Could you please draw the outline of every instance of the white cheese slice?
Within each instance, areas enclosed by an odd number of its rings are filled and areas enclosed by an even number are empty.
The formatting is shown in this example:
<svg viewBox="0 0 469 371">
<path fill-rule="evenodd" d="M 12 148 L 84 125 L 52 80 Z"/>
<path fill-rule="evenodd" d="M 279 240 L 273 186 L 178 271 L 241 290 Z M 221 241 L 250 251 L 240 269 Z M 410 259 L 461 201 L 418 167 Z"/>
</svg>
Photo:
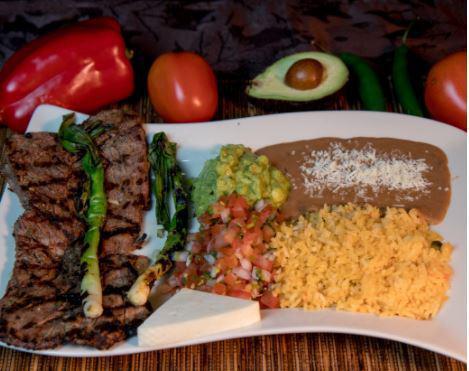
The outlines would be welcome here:
<svg viewBox="0 0 469 371">
<path fill-rule="evenodd" d="M 258 302 L 213 294 L 183 288 L 159 308 L 138 327 L 138 340 L 139 346 L 157 346 L 174 343 L 234 329 L 253 324 L 260 321 L 260 310 Z"/>
</svg>

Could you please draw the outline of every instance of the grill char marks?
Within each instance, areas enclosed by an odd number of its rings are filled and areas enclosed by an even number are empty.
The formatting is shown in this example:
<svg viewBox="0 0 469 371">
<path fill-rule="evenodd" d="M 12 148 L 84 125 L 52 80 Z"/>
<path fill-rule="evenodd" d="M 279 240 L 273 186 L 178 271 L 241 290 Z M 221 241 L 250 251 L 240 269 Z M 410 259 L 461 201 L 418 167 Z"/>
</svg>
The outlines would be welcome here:
<svg viewBox="0 0 469 371">
<path fill-rule="evenodd" d="M 69 311 L 73 310 L 77 305 L 64 298 L 71 292 L 79 292 L 80 272 L 80 266 L 76 262 L 72 265 L 66 262 L 80 257 L 81 246 L 74 243 L 84 234 L 84 225 L 76 219 L 62 220 L 58 222 L 51 220 L 45 215 L 34 209 L 30 209 L 23 214 L 15 224 L 14 233 L 16 244 L 16 259 L 12 277 L 9 282 L 6 293 L 0 302 L 0 336 L 1 340 L 13 345 L 31 349 L 39 349 L 55 347 L 63 343 L 66 335 L 63 320 Z"/>
<path fill-rule="evenodd" d="M 95 141 L 98 147 L 105 166 L 105 184 L 108 206 L 106 221 L 102 231 L 107 238 L 103 242 L 103 253 L 114 252 L 123 248 L 121 238 L 126 241 L 126 250 L 130 251 L 140 248 L 141 244 L 137 242 L 143 220 L 144 212 L 150 207 L 149 164 L 147 157 L 147 145 L 145 133 L 137 116 L 120 110 L 104 111 L 89 119 L 84 125 L 91 125 L 96 121 L 102 121 L 109 129 Z"/>
<path fill-rule="evenodd" d="M 75 198 L 81 187 L 84 176 L 77 156 L 70 154 L 61 147 L 55 134 L 40 132 L 38 133 L 31 133 L 26 136 L 15 134 L 8 139 L 5 146 L 6 150 L 4 172 L 10 186 L 20 199 L 25 209 L 32 207 L 40 210 L 51 217 L 59 218 L 76 217 Z"/>
<path fill-rule="evenodd" d="M 18 195 L 27 211 L 16 222 L 14 229 L 16 245 L 16 259 L 13 273 L 4 296 L 0 301 L 0 340 L 9 344 L 29 349 L 43 349 L 56 347 L 65 343 L 88 345 L 101 349 L 106 349 L 134 334 L 136 327 L 151 313 L 146 306 L 134 307 L 126 302 L 125 293 L 138 276 L 149 264 L 147 257 L 132 255 L 133 250 L 141 247 L 139 239 L 144 211 L 149 205 L 148 163 L 146 159 L 146 146 L 145 133 L 137 120 L 132 116 L 115 111 L 102 112 L 97 117 L 112 128 L 99 139 L 99 148 L 105 164 L 105 177 L 108 200 L 109 217 L 106 221 L 104 238 L 101 249 L 100 265 L 103 287 L 104 314 L 96 319 L 84 318 L 81 304 L 80 283 L 83 272 L 79 263 L 86 226 L 77 216 L 76 201 L 80 195 L 84 177 L 78 157 L 70 154 L 62 149 L 55 134 L 43 133 L 33 133 L 26 136 L 14 135 L 7 141 L 4 172 L 10 186 Z"/>
</svg>

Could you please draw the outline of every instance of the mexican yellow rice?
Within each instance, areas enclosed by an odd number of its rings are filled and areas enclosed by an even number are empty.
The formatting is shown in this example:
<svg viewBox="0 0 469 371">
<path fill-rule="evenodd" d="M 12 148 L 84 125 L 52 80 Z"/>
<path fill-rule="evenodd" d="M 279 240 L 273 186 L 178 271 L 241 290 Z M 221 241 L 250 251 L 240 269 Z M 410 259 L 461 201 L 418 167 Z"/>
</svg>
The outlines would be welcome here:
<svg viewBox="0 0 469 371">
<path fill-rule="evenodd" d="M 301 217 L 293 224 L 282 224 L 272 242 L 276 256 L 276 276 L 277 286 L 274 292 L 279 296 L 281 307 L 300 307 L 310 310 L 332 307 L 342 310 L 373 313 L 389 316 L 395 315 L 427 320 L 435 315 L 447 298 L 446 293 L 449 287 L 452 271 L 449 265 L 452 249 L 451 245 L 443 241 L 441 236 L 430 230 L 427 223 L 416 210 L 407 211 L 397 208 L 388 208 L 385 213 L 376 207 L 348 204 L 331 208 L 327 206 L 307 217 Z"/>
</svg>

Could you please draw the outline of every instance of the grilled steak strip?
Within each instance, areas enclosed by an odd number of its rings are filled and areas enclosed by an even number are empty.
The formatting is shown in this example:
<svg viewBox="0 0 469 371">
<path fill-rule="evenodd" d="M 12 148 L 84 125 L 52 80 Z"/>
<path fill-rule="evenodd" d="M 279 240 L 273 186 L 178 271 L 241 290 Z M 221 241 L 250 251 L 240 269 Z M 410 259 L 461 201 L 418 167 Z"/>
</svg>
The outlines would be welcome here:
<svg viewBox="0 0 469 371">
<path fill-rule="evenodd" d="M 5 145 L 6 151 L 3 172 L 7 176 L 7 181 L 12 190 L 17 194 L 24 208 L 34 207 L 53 218 L 65 218 L 69 217 L 76 218 L 77 211 L 75 199 L 79 196 L 84 176 L 78 158 L 64 150 L 58 142 L 55 134 L 41 132 L 22 135 L 15 134 L 8 139 Z"/>
<path fill-rule="evenodd" d="M 104 314 L 96 319 L 84 318 L 81 304 L 80 283 L 83 272 L 78 264 L 83 247 L 83 237 L 86 227 L 78 217 L 77 202 L 85 178 L 77 157 L 63 150 L 55 134 L 39 133 L 12 136 L 6 143 L 6 159 L 3 171 L 11 188 L 17 193 L 26 211 L 15 224 L 16 258 L 14 269 L 5 294 L 0 301 L 0 340 L 12 345 L 30 349 L 52 348 L 68 342 L 106 349 L 133 334 L 136 328 L 150 313 L 148 307 L 134 307 L 126 302 L 125 293 L 139 274 L 149 264 L 147 257 L 132 255 L 133 250 L 141 247 L 140 236 L 144 210 L 149 206 L 148 164 L 146 160 L 146 143 L 144 131 L 135 117 L 115 111 L 108 111 L 95 117 L 110 126 L 110 130 L 100 138 L 99 146 L 106 166 L 106 184 L 110 213 L 106 223 L 106 238 L 102 241 L 100 267 L 102 275 Z"/>
</svg>

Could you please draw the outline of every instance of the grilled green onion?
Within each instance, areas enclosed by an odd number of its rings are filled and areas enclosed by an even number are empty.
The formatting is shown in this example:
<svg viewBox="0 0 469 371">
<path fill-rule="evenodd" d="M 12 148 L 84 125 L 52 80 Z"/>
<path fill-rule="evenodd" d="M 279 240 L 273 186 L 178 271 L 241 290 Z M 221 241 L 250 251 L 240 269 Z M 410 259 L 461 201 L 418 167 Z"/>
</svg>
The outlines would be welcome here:
<svg viewBox="0 0 469 371">
<path fill-rule="evenodd" d="M 172 266 L 170 258 L 174 252 L 183 250 L 188 232 L 189 216 L 189 197 L 182 171 L 176 160 L 176 144 L 169 141 L 163 131 L 154 135 L 149 151 L 149 161 L 155 177 L 153 188 L 156 200 L 156 215 L 157 223 L 162 225 L 167 232 L 167 237 L 163 249 L 159 252 L 155 264 L 140 275 L 129 291 L 127 296 L 130 302 L 135 305 L 144 305 L 148 299 L 152 284 L 163 276 Z M 171 217 L 170 211 L 171 200 L 174 204 L 175 212 Z"/>
<path fill-rule="evenodd" d="M 95 318 L 100 316 L 103 312 L 102 301 L 102 290 L 98 257 L 98 250 L 100 239 L 100 230 L 105 220 L 107 205 L 106 196 L 104 188 L 104 168 L 93 140 L 106 129 L 98 124 L 93 125 L 86 130 L 82 125 L 76 125 L 74 114 L 64 116 L 62 124 L 59 130 L 59 139 L 61 144 L 68 152 L 75 153 L 84 153 L 81 162 L 84 171 L 87 176 L 88 182 L 84 194 L 88 199 L 83 201 L 87 201 L 87 207 L 85 215 L 85 219 L 88 228 L 84 237 L 85 249 L 81 257 L 81 263 L 85 265 L 86 270 L 83 278 L 81 282 L 81 292 L 86 295 L 83 301 L 83 309 L 86 317 Z"/>
</svg>

